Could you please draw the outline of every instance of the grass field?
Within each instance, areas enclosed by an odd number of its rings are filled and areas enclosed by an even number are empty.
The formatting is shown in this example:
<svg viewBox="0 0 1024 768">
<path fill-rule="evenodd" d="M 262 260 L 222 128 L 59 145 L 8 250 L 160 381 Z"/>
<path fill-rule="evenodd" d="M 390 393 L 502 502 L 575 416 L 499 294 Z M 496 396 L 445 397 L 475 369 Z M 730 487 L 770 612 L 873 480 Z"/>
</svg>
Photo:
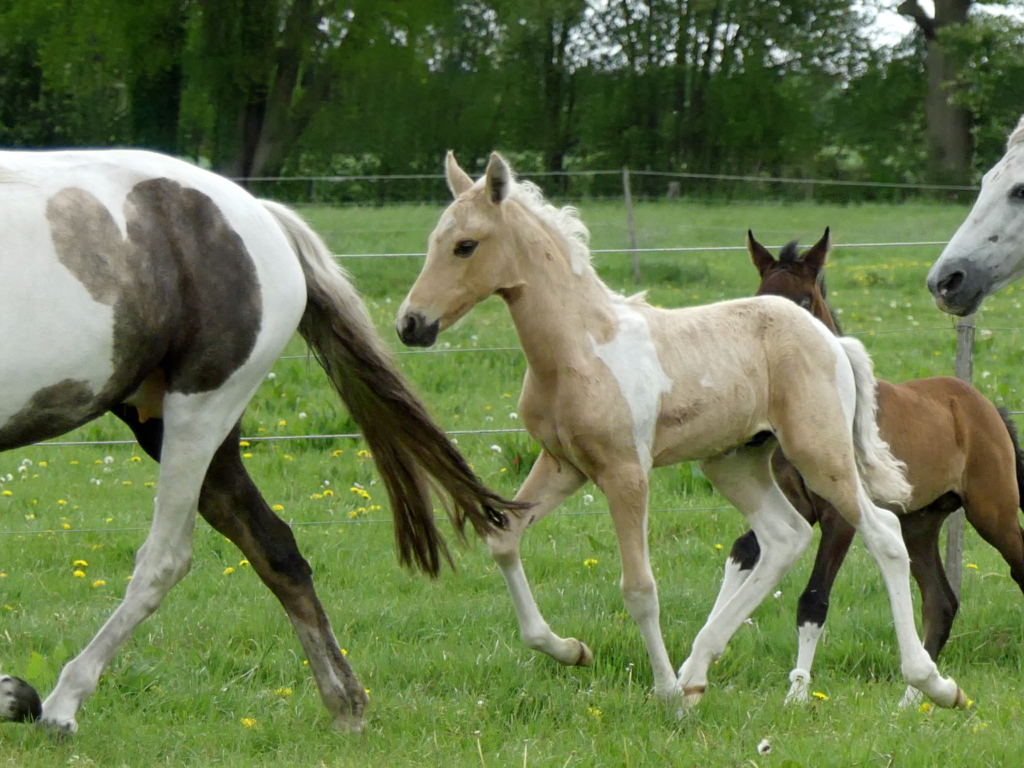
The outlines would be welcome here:
<svg viewBox="0 0 1024 768">
<path fill-rule="evenodd" d="M 539 606 L 556 632 L 585 639 L 597 656 L 590 669 L 565 669 L 521 645 L 503 582 L 481 543 L 456 552 L 458 569 L 434 582 L 396 568 L 385 497 L 358 440 L 250 442 L 247 461 L 270 504 L 280 504 L 316 574 L 317 589 L 371 701 L 366 733 L 355 738 L 331 732 L 300 649 L 281 610 L 232 545 L 200 522 L 191 573 L 121 651 L 79 717 L 80 734 L 60 744 L 33 728 L 0 725 L 0 766 L 663 766 L 965 766 L 1016 765 L 1024 752 L 1021 594 L 996 552 L 967 531 L 962 609 L 939 667 L 956 677 L 975 703 L 967 712 L 896 710 L 903 689 L 888 603 L 880 576 L 861 545 L 855 546 L 837 583 L 811 689 L 825 696 L 806 708 L 781 706 L 796 651 L 795 608 L 812 560 L 809 553 L 736 636 L 715 668 L 705 703 L 680 721 L 650 696 L 651 676 L 641 637 L 622 605 L 616 543 L 601 495 L 588 486 L 524 538 L 523 557 Z M 12 474 L 0 499 L 0 664 L 47 692 L 63 663 L 82 648 L 120 599 L 151 514 L 157 466 L 133 447 L 39 447 L 0 454 L 0 475 Z M 797 238 L 809 245 L 830 224 L 837 244 L 828 273 L 830 297 L 847 332 L 859 333 L 874 356 L 879 375 L 896 381 L 953 372 L 953 322 L 934 308 L 922 283 L 940 247 L 850 249 L 843 243 L 946 240 L 966 215 L 967 207 L 928 205 L 838 207 L 645 203 L 635 209 L 641 247 L 742 245 L 747 227 L 766 245 Z M 663 628 L 672 661 L 681 664 L 715 597 L 728 547 L 745 526 L 692 466 L 657 470 L 652 481 L 651 551 L 660 590 Z M 516 351 L 450 353 L 454 350 L 516 346 L 512 325 L 501 302 L 492 298 L 440 339 L 447 354 L 403 354 L 400 363 L 445 429 L 512 429 L 524 363 Z M 349 432 L 354 427 L 297 340 L 247 411 L 243 432 L 251 437 Z M 757 276 L 743 251 L 642 256 L 643 282 L 652 303 L 677 307 L 750 294 Z M 338 253 L 419 252 L 440 211 L 432 206 L 383 209 L 307 209 L 305 213 Z M 1019 293 L 1009 288 L 980 311 L 974 382 L 990 397 L 1012 409 L 1024 410 L 1017 383 L 1024 364 Z M 460 435 L 460 446 L 482 478 L 512 495 L 536 452 L 525 434 Z M 386 338 L 395 342 L 393 314 L 419 269 L 417 259 L 346 260 Z M 621 247 L 628 242 L 620 204 L 581 204 L 596 249 Z M 633 290 L 627 255 L 594 256 L 601 275 L 618 290 Z M 77 441 L 127 438 L 114 419 L 103 419 L 69 436 Z M 764 737 L 773 744 L 770 755 L 756 753 Z M 355 482 L 369 490 L 370 500 L 351 492 Z"/>
</svg>

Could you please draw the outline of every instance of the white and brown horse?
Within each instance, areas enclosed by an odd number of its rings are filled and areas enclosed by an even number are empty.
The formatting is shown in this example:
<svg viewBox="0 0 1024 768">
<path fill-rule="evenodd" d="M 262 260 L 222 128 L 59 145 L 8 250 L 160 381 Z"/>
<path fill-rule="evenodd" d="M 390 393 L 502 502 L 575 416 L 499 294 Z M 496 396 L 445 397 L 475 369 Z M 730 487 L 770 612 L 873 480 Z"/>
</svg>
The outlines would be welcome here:
<svg viewBox="0 0 1024 768">
<path fill-rule="evenodd" d="M 83 652 L 64 667 L 56 687 L 41 706 L 33 688 L 12 677 L 0 677 L 0 720 L 37 719 L 62 731 L 75 731 L 77 714 L 115 652 L 189 568 L 196 512 L 240 547 L 260 577 L 281 601 L 306 653 L 324 703 L 337 726 L 350 730 L 362 727 L 366 696 L 339 647 L 289 527 L 273 514 L 248 475 L 238 454 L 239 421 L 246 405 L 296 329 L 305 337 L 365 436 L 390 496 L 400 560 L 436 575 L 447 553 L 434 524 L 429 485 L 433 482 L 451 497 L 451 515 L 459 530 L 466 519 L 485 534 L 505 525 L 504 502 L 484 488 L 402 379 L 359 298 L 323 243 L 296 214 L 283 206 L 257 200 L 228 180 L 165 156 L 136 151 L 0 152 L 0 451 L 52 438 L 111 411 L 131 427 L 143 448 L 161 463 L 152 528 L 141 550 L 124 600 Z"/>
<path fill-rule="evenodd" d="M 1013 422 L 1005 411 L 996 407 L 970 384 L 951 377 L 933 377 L 896 384 L 877 380 L 879 430 L 896 457 L 905 463 L 914 494 L 899 520 L 911 560 L 911 573 L 921 590 L 925 648 L 936 661 L 949 636 L 960 603 L 946 576 L 939 550 L 939 536 L 944 519 L 962 505 L 973 528 L 1003 556 L 1015 581 L 1024 591 L 1024 536 L 1018 516 L 1024 479 L 1024 461 Z M 777 450 L 772 463 L 773 472 L 783 492 L 811 525 L 820 524 L 821 538 L 812 574 L 798 602 L 799 653 L 787 701 L 806 701 L 815 651 L 828 613 L 832 586 L 854 537 L 854 529 L 827 501 L 807 490 L 795 467 Z M 842 334 L 825 297 L 823 270 L 832 244 L 828 229 L 822 239 L 800 256 L 794 241 L 781 249 L 778 260 L 748 232 L 748 252 L 761 277 L 757 295 L 771 294 L 788 298 L 808 310 L 836 335 Z M 721 598 L 726 600 L 738 581 L 748 576 L 758 556 L 757 536 L 751 531 L 737 539 L 729 554 Z M 914 704 L 920 695 L 909 687 L 902 705 Z"/>
<path fill-rule="evenodd" d="M 590 264 L 586 230 L 572 209 L 555 210 L 533 185 L 516 183 L 502 157 L 493 154 L 484 176 L 475 184 L 448 154 L 446 179 L 455 198 L 431 233 L 425 266 L 399 311 L 396 327 L 404 343 L 427 346 L 482 299 L 497 293 L 508 304 L 528 365 L 518 411 L 542 451 L 515 500 L 535 505 L 511 516 L 510 527 L 487 538 L 511 594 L 524 642 L 565 664 L 590 664 L 593 654 L 580 640 L 555 636 L 534 603 L 520 560 L 519 545 L 523 529 L 546 516 L 590 477 L 606 495 L 619 543 L 623 569 L 621 585 L 627 610 L 639 625 L 652 664 L 656 694 L 686 706 L 699 700 L 706 687 L 708 669 L 734 633 L 811 541 L 811 528 L 781 493 L 769 470 L 770 455 L 780 444 L 812 490 L 827 498 L 862 535 L 888 586 L 906 680 L 943 706 L 965 706 L 965 696 L 953 681 L 942 677 L 915 632 L 909 588 L 909 561 L 895 514 L 875 506 L 871 498 L 905 504 L 912 491 L 875 426 L 875 383 L 868 357 L 859 341 L 837 338 L 797 305 L 776 296 L 746 299 L 668 311 L 610 292 Z M 661 634 L 657 591 L 649 559 L 647 535 L 648 476 L 652 467 L 697 459 L 716 488 L 745 515 L 760 541 L 761 555 L 750 576 L 710 616 L 676 675 Z"/>
</svg>

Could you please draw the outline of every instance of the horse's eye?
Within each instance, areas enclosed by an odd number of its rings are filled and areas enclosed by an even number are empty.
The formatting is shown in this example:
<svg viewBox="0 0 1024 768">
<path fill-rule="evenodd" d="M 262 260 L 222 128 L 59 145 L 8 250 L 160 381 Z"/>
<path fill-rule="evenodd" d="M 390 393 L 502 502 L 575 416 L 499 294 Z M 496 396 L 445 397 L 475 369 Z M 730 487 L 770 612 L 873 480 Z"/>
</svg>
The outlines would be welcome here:
<svg viewBox="0 0 1024 768">
<path fill-rule="evenodd" d="M 463 258 L 467 258 L 473 254 L 479 243 L 479 241 L 470 239 L 465 239 L 457 243 L 454 249 L 454 254 L 459 257 Z"/>
<path fill-rule="evenodd" d="M 1009 195 L 1010 199 L 1020 200 L 1024 200 L 1024 183 L 1018 183 L 1011 188 Z"/>
</svg>

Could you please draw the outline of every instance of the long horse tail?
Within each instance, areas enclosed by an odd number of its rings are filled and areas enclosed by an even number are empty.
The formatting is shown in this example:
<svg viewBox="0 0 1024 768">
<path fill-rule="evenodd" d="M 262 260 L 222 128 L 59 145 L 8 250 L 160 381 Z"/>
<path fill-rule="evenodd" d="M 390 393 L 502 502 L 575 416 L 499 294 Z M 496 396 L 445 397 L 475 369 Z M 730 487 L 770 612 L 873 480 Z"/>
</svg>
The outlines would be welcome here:
<svg viewBox="0 0 1024 768">
<path fill-rule="evenodd" d="M 1011 440 L 1014 449 L 1016 477 L 1019 492 L 1020 502 L 1018 506 L 1024 509 L 1024 452 L 1021 447 L 1017 428 L 1009 413 L 1004 407 L 997 406 L 997 410 L 1006 428 Z"/>
<path fill-rule="evenodd" d="M 298 328 L 366 439 L 390 499 L 399 561 L 403 565 L 414 564 L 431 576 L 439 574 L 442 556 L 451 565 L 451 556 L 435 524 L 430 489 L 439 487 L 446 493 L 445 508 L 461 539 L 467 519 L 481 536 L 508 525 L 504 510 L 521 507 L 485 487 L 400 375 L 392 354 L 378 335 L 362 301 L 324 243 L 297 213 L 272 201 L 261 201 L 286 235 L 301 264 L 307 285 L 307 304 Z"/>
<path fill-rule="evenodd" d="M 906 479 L 906 465 L 892 454 L 890 447 L 880 434 L 877 424 L 877 393 L 872 361 L 861 342 L 851 337 L 838 338 L 853 368 L 856 391 L 856 403 L 853 428 L 854 447 L 858 469 L 871 497 L 881 503 L 898 505 L 904 508 L 910 503 L 913 488 Z"/>
</svg>

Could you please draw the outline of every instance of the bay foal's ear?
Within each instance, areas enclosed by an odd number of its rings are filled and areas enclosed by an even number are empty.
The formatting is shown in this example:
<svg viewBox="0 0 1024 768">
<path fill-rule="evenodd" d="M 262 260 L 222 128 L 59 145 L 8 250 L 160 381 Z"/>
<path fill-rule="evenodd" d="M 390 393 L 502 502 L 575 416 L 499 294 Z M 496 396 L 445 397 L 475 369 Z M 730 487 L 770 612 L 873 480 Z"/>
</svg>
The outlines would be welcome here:
<svg viewBox="0 0 1024 768">
<path fill-rule="evenodd" d="M 508 196 L 511 177 L 510 169 L 502 157 L 496 152 L 492 152 L 485 174 L 487 194 L 492 203 L 499 204 Z"/>
<path fill-rule="evenodd" d="M 754 265 L 758 270 L 760 275 L 763 277 L 772 269 L 777 265 L 777 261 L 764 246 L 757 242 L 753 235 L 752 230 L 748 230 L 746 244 L 748 252 Z"/>
<path fill-rule="evenodd" d="M 830 232 L 830 228 L 826 227 L 825 231 L 821 239 L 802 256 L 801 261 L 805 266 L 806 271 L 811 279 L 816 279 L 820 274 L 823 269 L 832 246 Z"/>
<path fill-rule="evenodd" d="M 453 196 L 457 198 L 461 194 L 469 189 L 473 184 L 472 179 L 461 169 L 456 160 L 453 151 L 449 150 L 446 157 L 446 174 L 447 184 Z"/>
</svg>

